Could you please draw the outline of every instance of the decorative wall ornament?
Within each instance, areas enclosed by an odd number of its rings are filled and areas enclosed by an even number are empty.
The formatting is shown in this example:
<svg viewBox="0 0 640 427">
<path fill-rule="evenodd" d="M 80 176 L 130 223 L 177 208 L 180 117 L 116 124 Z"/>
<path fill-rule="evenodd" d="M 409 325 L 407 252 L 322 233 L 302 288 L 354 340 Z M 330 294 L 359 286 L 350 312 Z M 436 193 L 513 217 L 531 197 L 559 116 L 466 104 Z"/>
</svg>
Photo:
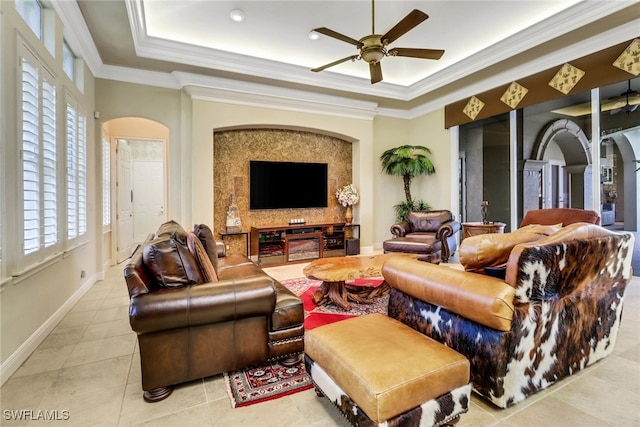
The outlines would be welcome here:
<svg viewBox="0 0 640 427">
<path fill-rule="evenodd" d="M 236 198 L 234 194 L 231 194 L 230 204 L 227 211 L 226 226 L 226 233 L 237 233 L 242 231 L 241 219 L 240 218 L 239 209 L 236 202 Z"/>
<path fill-rule="evenodd" d="M 484 106 L 486 104 L 475 96 L 472 96 L 466 105 L 463 110 L 464 114 L 465 114 L 472 119 L 475 119 Z"/>
<path fill-rule="evenodd" d="M 634 39 L 631 43 L 614 62 L 612 65 L 618 68 L 628 72 L 637 77 L 640 73 L 640 39 Z"/>
<path fill-rule="evenodd" d="M 508 105 L 514 110 L 528 92 L 527 88 L 514 81 L 510 85 L 500 98 L 502 102 Z"/>
<path fill-rule="evenodd" d="M 550 86 L 566 95 L 567 95 L 582 78 L 586 72 L 568 63 L 565 63 L 555 75 L 549 83 Z"/>
</svg>

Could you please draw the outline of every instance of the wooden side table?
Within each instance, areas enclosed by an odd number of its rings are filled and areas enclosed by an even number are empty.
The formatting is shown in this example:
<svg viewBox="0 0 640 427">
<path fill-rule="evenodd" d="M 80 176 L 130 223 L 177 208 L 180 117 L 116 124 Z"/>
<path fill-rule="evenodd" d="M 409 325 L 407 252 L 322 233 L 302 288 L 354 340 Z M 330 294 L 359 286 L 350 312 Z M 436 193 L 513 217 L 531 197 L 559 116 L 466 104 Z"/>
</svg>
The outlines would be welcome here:
<svg viewBox="0 0 640 427">
<path fill-rule="evenodd" d="M 463 238 L 465 238 L 477 235 L 495 233 L 503 233 L 505 228 L 506 224 L 501 222 L 490 222 L 486 224 L 481 222 L 471 222 L 462 224 L 463 234 Z"/>
<path fill-rule="evenodd" d="M 244 236 L 245 240 L 245 252 L 247 257 L 249 257 L 249 232 L 245 231 L 241 231 L 239 232 L 228 232 L 230 233 L 224 232 L 220 233 L 221 238 L 224 243 L 225 239 L 225 238 L 235 236 Z"/>
</svg>

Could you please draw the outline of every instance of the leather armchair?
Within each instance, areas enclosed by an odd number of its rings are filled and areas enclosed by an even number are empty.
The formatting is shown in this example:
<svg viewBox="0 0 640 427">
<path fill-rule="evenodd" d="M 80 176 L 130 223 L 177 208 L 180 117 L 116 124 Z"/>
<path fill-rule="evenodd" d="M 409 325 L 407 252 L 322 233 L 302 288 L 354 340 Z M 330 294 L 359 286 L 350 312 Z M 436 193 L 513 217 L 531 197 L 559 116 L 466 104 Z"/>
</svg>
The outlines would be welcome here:
<svg viewBox="0 0 640 427">
<path fill-rule="evenodd" d="M 425 245 L 432 245 L 439 241 L 442 261 L 446 262 L 457 251 L 457 234 L 461 228 L 460 223 L 456 221 L 452 213 L 447 210 L 433 210 L 431 211 L 409 212 L 405 221 L 393 224 L 390 229 L 391 233 L 397 238 L 407 239 L 414 245 L 421 243 Z M 412 253 L 415 252 L 408 245 L 401 251 Z M 392 252 L 392 251 L 385 248 L 385 252 Z M 419 249 L 417 253 L 422 253 Z"/>
<path fill-rule="evenodd" d="M 525 215 L 520 225 L 522 227 L 532 224 L 550 225 L 561 224 L 564 226 L 579 222 L 589 223 L 597 225 L 600 225 L 600 216 L 596 211 L 574 208 L 549 208 L 545 209 L 529 210 Z"/>
<path fill-rule="evenodd" d="M 266 362 L 267 360 L 285 358 L 284 364 L 297 362 L 303 349 L 303 328 L 304 312 L 301 300 L 244 256 L 239 254 L 224 255 L 224 246 L 219 250 L 217 262 L 217 281 L 203 283 L 199 277 L 200 271 L 197 260 L 187 249 L 184 230 L 173 222 L 168 233 L 151 235 L 134 253 L 123 271 L 130 295 L 130 324 L 138 336 L 144 395 L 146 401 L 159 401 L 169 396 L 173 390 L 173 385 Z"/>
</svg>

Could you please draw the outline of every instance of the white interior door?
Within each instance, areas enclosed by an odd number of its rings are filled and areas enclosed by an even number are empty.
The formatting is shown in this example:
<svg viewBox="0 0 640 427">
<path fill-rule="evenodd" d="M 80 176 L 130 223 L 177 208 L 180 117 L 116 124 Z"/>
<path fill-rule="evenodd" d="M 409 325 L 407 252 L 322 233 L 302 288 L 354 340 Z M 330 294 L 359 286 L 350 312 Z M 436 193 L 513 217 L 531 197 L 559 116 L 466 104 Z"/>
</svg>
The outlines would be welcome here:
<svg viewBox="0 0 640 427">
<path fill-rule="evenodd" d="M 119 263 L 129 258 L 132 252 L 133 240 L 133 215 L 132 192 L 132 173 L 131 150 L 128 141 L 119 139 L 117 142 L 117 157 L 118 163 L 116 188 L 117 186 L 117 262 Z"/>
<path fill-rule="evenodd" d="M 144 161 L 134 160 L 133 165 L 133 210 L 134 214 L 133 231 L 134 241 L 137 243 L 143 243 L 148 234 L 156 230 L 165 221 L 164 204 L 164 166 L 162 161 Z"/>
</svg>

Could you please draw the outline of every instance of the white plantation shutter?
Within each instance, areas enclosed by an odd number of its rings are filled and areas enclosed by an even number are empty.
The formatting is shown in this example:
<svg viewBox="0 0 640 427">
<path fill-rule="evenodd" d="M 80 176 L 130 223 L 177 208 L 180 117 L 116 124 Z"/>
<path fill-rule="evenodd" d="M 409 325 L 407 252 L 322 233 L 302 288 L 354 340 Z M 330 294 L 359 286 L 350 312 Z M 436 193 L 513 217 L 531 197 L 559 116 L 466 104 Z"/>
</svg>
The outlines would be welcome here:
<svg viewBox="0 0 640 427">
<path fill-rule="evenodd" d="M 39 126 L 39 74 L 37 68 L 26 60 L 22 58 L 21 62 L 22 68 L 22 155 L 23 183 L 23 225 L 24 229 L 23 244 L 23 251 L 25 255 L 37 251 L 40 247 L 40 219 L 39 215 L 40 205 L 40 176 L 39 171 L 40 167 Z"/>
<path fill-rule="evenodd" d="M 57 158 L 56 135 L 56 119 L 55 115 L 56 103 L 56 97 L 55 86 L 44 80 L 43 85 L 42 132 L 43 148 L 42 152 L 43 166 L 43 214 L 44 246 L 48 247 L 54 244 L 58 241 L 57 225 Z"/>
<path fill-rule="evenodd" d="M 56 88 L 49 80 L 48 73 L 41 69 L 35 59 L 21 57 L 21 125 L 22 143 L 21 156 L 23 185 L 22 189 L 23 203 L 23 254 L 27 255 L 58 243 L 57 224 L 57 180 L 56 103 Z"/>
<path fill-rule="evenodd" d="M 85 116 L 79 116 L 78 125 L 78 139 L 77 143 L 78 147 L 78 177 L 77 181 L 78 187 L 78 231 L 79 235 L 84 235 L 87 230 L 87 172 L 86 168 L 87 164 L 86 157 L 86 129 L 87 125 Z"/>
<path fill-rule="evenodd" d="M 77 136 L 76 132 L 77 122 L 77 113 L 73 105 L 67 104 L 67 117 L 66 121 L 67 133 L 66 131 L 67 139 L 67 208 L 68 238 L 72 239 L 78 236 L 78 230 L 77 225 L 78 221 L 77 214 L 78 210 L 77 191 Z"/>
<path fill-rule="evenodd" d="M 87 121 L 86 116 L 80 115 L 76 107 L 67 102 L 66 114 L 67 162 L 67 236 L 69 240 L 76 238 L 85 234 L 87 230 L 87 141 Z"/>
</svg>

